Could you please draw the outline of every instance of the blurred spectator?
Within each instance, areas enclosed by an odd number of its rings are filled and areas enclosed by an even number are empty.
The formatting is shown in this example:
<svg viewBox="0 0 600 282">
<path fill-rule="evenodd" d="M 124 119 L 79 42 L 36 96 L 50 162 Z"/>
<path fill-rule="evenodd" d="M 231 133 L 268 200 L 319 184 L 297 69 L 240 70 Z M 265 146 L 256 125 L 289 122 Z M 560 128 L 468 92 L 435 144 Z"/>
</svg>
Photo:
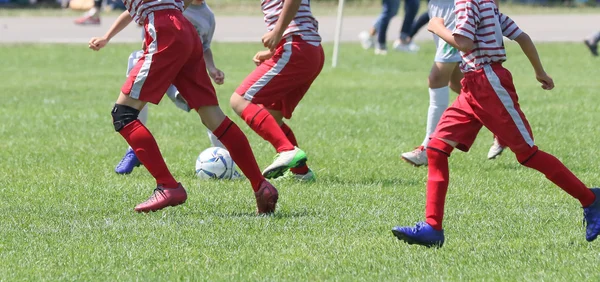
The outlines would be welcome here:
<svg viewBox="0 0 600 282">
<path fill-rule="evenodd" d="M 100 14 L 102 6 L 102 0 L 94 0 L 94 6 L 81 17 L 75 20 L 75 24 L 82 25 L 99 25 L 100 23 Z"/>
<path fill-rule="evenodd" d="M 598 42 L 600 42 L 600 32 L 597 32 L 588 38 L 584 40 L 585 45 L 586 45 L 592 54 L 594 56 L 598 56 Z"/>
<path fill-rule="evenodd" d="M 368 31 L 363 32 L 359 35 L 364 49 L 375 48 L 375 54 L 383 55 L 387 54 L 387 49 L 386 40 L 388 27 L 391 20 L 398 12 L 400 4 L 400 0 L 382 0 L 382 11 L 372 28 Z M 415 18 L 419 8 L 419 0 L 405 0 L 405 13 L 399 39 L 394 42 L 394 48 L 399 51 L 416 52 L 420 48 L 415 44 L 412 41 L 411 33 L 414 19 Z"/>
</svg>

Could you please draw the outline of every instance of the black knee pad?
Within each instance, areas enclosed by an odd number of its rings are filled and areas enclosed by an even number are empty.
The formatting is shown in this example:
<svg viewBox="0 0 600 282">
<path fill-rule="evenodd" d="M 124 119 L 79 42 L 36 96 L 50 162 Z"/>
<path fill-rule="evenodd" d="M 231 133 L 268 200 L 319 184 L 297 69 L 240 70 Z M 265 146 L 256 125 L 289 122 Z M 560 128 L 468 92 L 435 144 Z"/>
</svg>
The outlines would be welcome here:
<svg viewBox="0 0 600 282">
<path fill-rule="evenodd" d="M 138 119 L 138 116 L 140 111 L 134 108 L 125 105 L 115 104 L 111 114 L 113 118 L 113 123 L 114 127 L 117 132 L 130 123 Z"/>
</svg>

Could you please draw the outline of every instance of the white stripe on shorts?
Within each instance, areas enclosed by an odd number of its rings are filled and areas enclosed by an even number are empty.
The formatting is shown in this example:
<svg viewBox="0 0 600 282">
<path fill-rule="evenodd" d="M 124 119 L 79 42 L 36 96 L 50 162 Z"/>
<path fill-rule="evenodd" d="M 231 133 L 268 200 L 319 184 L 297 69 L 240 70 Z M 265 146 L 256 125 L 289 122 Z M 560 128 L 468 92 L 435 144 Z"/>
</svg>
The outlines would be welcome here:
<svg viewBox="0 0 600 282">
<path fill-rule="evenodd" d="M 245 99 L 251 101 L 256 93 L 257 93 L 270 82 L 271 78 L 272 79 L 281 72 L 289 61 L 292 54 L 292 38 L 288 37 L 283 45 L 284 51 L 281 57 L 269 71 L 267 72 L 251 86 L 249 88 L 246 92 L 244 96 Z"/>
<path fill-rule="evenodd" d="M 130 97 L 138 100 L 143 86 L 148 76 L 150 69 L 152 61 L 153 54 L 157 52 L 157 36 L 156 29 L 154 25 L 154 13 L 150 13 L 147 18 L 148 21 L 147 26 L 148 32 L 152 38 L 152 42 L 147 46 L 147 54 L 145 55 L 144 62 L 137 75 L 130 92 Z"/>
<path fill-rule="evenodd" d="M 513 121 L 516 125 L 519 131 L 527 144 L 532 147 L 534 146 L 534 142 L 517 110 L 515 109 L 513 101 L 506 89 L 501 85 L 501 81 L 492 68 L 488 63 L 484 67 L 485 72 L 488 79 L 495 92 L 510 115 Z"/>
</svg>

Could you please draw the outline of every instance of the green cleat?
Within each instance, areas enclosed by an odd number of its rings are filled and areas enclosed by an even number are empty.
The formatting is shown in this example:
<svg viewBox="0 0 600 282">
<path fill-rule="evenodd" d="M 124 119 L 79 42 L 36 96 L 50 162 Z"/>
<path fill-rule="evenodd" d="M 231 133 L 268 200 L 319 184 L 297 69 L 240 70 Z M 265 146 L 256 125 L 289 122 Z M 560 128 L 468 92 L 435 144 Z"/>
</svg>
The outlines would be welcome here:
<svg viewBox="0 0 600 282">
<path fill-rule="evenodd" d="M 306 153 L 297 147 L 294 147 L 294 149 L 289 151 L 285 151 L 277 154 L 272 164 L 267 167 L 262 173 L 265 178 L 272 179 L 277 178 L 283 176 L 285 172 L 292 168 L 300 167 L 306 163 L 307 159 Z"/>
</svg>

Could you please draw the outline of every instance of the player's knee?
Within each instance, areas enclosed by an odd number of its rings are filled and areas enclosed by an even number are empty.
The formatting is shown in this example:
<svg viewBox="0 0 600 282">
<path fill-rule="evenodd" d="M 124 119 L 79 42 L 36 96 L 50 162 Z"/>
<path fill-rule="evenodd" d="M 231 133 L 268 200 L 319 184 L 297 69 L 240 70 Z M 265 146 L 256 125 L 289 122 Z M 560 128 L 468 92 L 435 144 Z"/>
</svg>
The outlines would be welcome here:
<svg viewBox="0 0 600 282">
<path fill-rule="evenodd" d="M 115 105 L 111 113 L 113 120 L 113 124 L 116 131 L 120 131 L 124 127 L 134 121 L 138 119 L 138 114 L 139 116 L 140 111 L 134 108 L 124 105 L 119 104 L 115 104 Z"/>
<path fill-rule="evenodd" d="M 534 147 L 529 147 L 521 149 L 517 148 L 518 149 L 512 149 L 519 163 L 523 165 L 526 165 L 527 161 L 533 157 L 538 151 L 539 150 L 537 146 L 532 146 Z"/>
<path fill-rule="evenodd" d="M 446 75 L 440 71 L 431 71 L 428 77 L 428 79 L 429 87 L 433 89 L 444 87 L 448 84 L 448 79 L 447 75 Z"/>
<path fill-rule="evenodd" d="M 434 160 L 435 159 L 440 156 L 444 156 L 449 157 L 454 148 L 453 146 L 437 138 L 432 138 L 428 144 L 427 147 L 427 151 L 426 149 L 428 159 Z"/>
</svg>

